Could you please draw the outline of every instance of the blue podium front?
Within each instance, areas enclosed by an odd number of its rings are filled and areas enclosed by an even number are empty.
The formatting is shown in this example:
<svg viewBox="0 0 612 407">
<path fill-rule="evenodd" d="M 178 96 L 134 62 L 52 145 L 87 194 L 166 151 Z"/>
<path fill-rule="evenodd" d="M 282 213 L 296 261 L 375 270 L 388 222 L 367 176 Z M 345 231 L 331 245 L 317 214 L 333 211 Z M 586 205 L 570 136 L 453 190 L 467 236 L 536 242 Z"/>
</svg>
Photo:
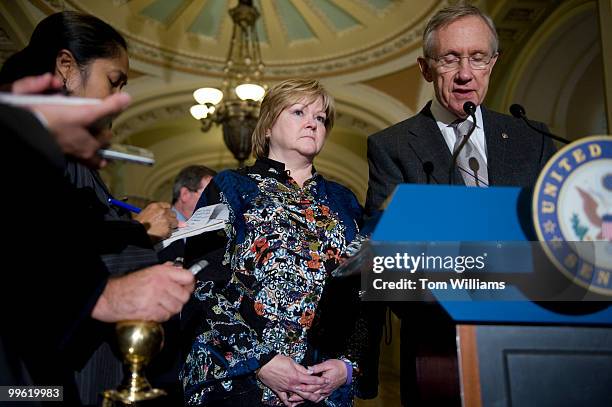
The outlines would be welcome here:
<svg viewBox="0 0 612 407">
<path fill-rule="evenodd" d="M 455 343 L 462 406 L 560 406 L 612 406 L 612 310 L 610 300 L 582 302 L 533 301 L 540 295 L 529 286 L 543 264 L 531 218 L 531 191 L 510 187 L 475 188 L 432 185 L 399 185 L 371 236 L 372 264 L 382 269 L 386 260 L 405 274 L 407 269 L 401 261 L 412 257 L 424 259 L 439 256 L 460 256 L 477 247 L 476 252 L 485 252 L 489 275 L 498 275 L 510 282 L 503 290 L 449 289 L 434 289 L 428 290 L 455 322 L 455 335 L 445 343 Z M 415 365 L 420 373 L 432 350 L 419 357 L 419 348 L 436 342 L 439 338 L 426 333 L 428 325 L 411 325 L 410 310 L 420 310 L 406 303 L 406 320 L 402 319 L 402 332 L 410 332 L 409 346 L 415 346 Z M 553 269 L 544 280 L 536 278 L 537 284 L 546 286 L 550 275 L 568 286 L 574 285 L 572 281 Z M 361 273 L 375 273 L 375 268 L 368 270 L 366 266 Z M 387 271 L 379 271 L 378 276 L 384 276 Z M 454 373 L 449 370 L 445 374 L 451 377 Z M 420 393 L 424 387 L 419 383 Z"/>
<path fill-rule="evenodd" d="M 535 238 L 531 218 L 531 192 L 525 189 L 510 187 L 468 188 L 460 186 L 416 185 L 403 184 L 398 186 L 372 235 L 372 248 L 389 246 L 425 253 L 446 251 L 442 254 L 458 254 L 464 245 L 478 244 L 488 248 L 489 259 L 496 258 L 496 263 L 506 263 L 499 267 L 507 274 L 530 273 L 532 269 L 532 242 Z M 612 307 L 601 303 L 590 307 L 576 304 L 575 310 L 569 305 L 559 307 L 560 311 L 555 312 L 555 304 L 543 301 L 536 303 L 532 301 L 517 287 L 510 284 L 503 292 L 487 291 L 485 295 L 470 289 L 448 291 L 430 290 L 453 319 L 457 322 L 586 325 L 612 325 Z M 498 256 L 492 256 L 497 250 Z"/>
</svg>

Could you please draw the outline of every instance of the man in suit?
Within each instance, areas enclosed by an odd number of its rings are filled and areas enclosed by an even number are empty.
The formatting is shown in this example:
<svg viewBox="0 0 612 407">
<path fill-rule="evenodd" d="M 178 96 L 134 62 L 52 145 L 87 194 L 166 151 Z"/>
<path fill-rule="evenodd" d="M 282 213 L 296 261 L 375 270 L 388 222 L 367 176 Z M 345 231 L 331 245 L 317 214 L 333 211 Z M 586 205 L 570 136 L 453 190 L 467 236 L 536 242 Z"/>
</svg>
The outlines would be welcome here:
<svg viewBox="0 0 612 407">
<path fill-rule="evenodd" d="M 176 214 L 179 220 L 186 221 L 190 218 L 203 191 L 212 179 L 217 173 L 213 170 L 203 165 L 192 165 L 186 167 L 181 170 L 175 179 L 173 188 L 172 209 Z"/>
<path fill-rule="evenodd" d="M 476 106 L 477 126 L 469 141 L 482 154 L 487 170 L 489 185 L 508 185 L 528 187 L 534 185 L 540 170 L 555 151 L 551 141 L 526 126 L 522 121 L 487 109 L 481 105 L 486 96 L 491 72 L 498 58 L 498 39 L 492 20 L 474 6 L 454 6 L 440 11 L 429 22 L 423 36 L 423 56 L 417 59 L 423 78 L 434 85 L 435 98 L 416 115 L 369 137 L 368 152 L 370 175 L 366 206 L 369 213 L 376 211 L 399 183 L 427 183 L 448 184 L 452 153 L 456 137 L 452 124 L 457 120 L 471 120 L 463 110 L 464 103 L 471 100 Z M 452 184 L 465 184 L 459 169 L 455 169 Z"/>
<path fill-rule="evenodd" d="M 176 216 L 179 222 L 186 222 L 191 216 L 202 193 L 211 180 L 216 175 L 215 171 L 203 165 L 191 165 L 184 168 L 179 172 L 174 181 L 172 195 L 172 205 L 171 210 Z M 185 240 L 177 240 L 157 254 L 161 261 L 174 261 L 175 259 L 184 257 L 185 244 Z"/>
<path fill-rule="evenodd" d="M 551 140 L 532 130 L 519 120 L 487 109 L 482 105 L 487 92 L 490 76 L 498 58 L 498 39 L 492 19 L 471 5 L 457 5 L 440 10 L 429 22 L 423 34 L 423 56 L 418 58 L 419 67 L 425 80 L 433 84 L 435 96 L 417 115 L 368 137 L 369 181 L 366 206 L 367 214 L 375 215 L 399 183 L 455 184 L 481 187 L 507 185 L 526 187 L 533 186 L 542 167 L 555 151 Z M 401 344 L 401 378 L 402 400 L 404 405 L 458 404 L 458 380 L 452 377 L 446 391 L 438 387 L 437 395 L 426 394 L 416 386 L 417 373 L 426 371 L 419 358 L 419 353 L 432 353 L 432 348 L 441 348 L 444 354 L 454 354 L 454 324 L 439 306 L 411 303 L 398 303 L 392 309 L 402 319 Z M 473 119 L 464 111 L 464 104 L 469 101 L 475 105 L 476 124 L 472 134 L 462 151 L 468 155 L 462 162 L 460 153 L 455 167 L 451 170 L 452 155 L 466 134 L 462 129 L 474 127 Z M 442 377 L 456 371 L 456 360 L 433 369 Z M 544 130 L 543 124 L 535 124 Z M 473 167 L 471 159 L 477 162 Z"/>
</svg>

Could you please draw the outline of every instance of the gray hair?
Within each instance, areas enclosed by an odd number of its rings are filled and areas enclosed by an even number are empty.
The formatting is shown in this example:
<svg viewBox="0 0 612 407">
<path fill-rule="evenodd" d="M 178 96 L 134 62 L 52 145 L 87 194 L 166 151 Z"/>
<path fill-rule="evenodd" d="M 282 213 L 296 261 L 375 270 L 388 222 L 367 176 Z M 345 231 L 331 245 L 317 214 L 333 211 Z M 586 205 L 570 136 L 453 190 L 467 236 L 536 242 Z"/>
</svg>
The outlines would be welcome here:
<svg viewBox="0 0 612 407">
<path fill-rule="evenodd" d="M 425 57 L 433 57 L 434 35 L 437 31 L 447 26 L 458 19 L 470 16 L 475 16 L 481 18 L 489 28 L 492 34 L 491 39 L 491 48 L 492 54 L 497 53 L 499 44 L 498 37 L 494 23 L 492 19 L 475 6 L 464 4 L 460 4 L 441 9 L 430 19 L 423 33 L 423 52 Z"/>
<path fill-rule="evenodd" d="M 176 177 L 174 182 L 173 189 L 172 204 L 176 203 L 180 195 L 181 188 L 184 187 L 193 192 L 197 191 L 200 187 L 200 184 L 203 178 L 208 177 L 213 177 L 217 174 L 214 170 L 202 165 L 192 165 L 182 169 Z"/>
</svg>

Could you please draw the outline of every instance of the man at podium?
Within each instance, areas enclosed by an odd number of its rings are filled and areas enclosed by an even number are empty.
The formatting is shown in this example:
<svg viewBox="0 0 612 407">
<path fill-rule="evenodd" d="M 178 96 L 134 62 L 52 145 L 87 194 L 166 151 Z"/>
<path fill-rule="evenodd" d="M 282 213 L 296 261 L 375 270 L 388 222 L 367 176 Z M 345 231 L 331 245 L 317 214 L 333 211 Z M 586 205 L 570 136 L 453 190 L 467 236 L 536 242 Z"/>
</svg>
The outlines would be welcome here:
<svg viewBox="0 0 612 407">
<path fill-rule="evenodd" d="M 541 169 L 555 151 L 552 141 L 515 118 L 486 109 L 482 104 L 486 96 L 491 72 L 498 60 L 498 38 L 494 24 L 490 17 L 472 5 L 457 5 L 442 9 L 430 19 L 423 35 L 423 55 L 417 61 L 424 79 L 432 84 L 435 96 L 418 114 L 368 137 L 369 183 L 365 212 L 374 216 L 397 185 L 402 183 L 453 184 L 479 187 L 496 186 L 534 186 Z M 400 379 L 403 405 L 456 405 L 460 403 L 456 359 L 452 360 L 454 352 L 454 327 L 450 318 L 438 304 L 404 302 L 391 305 L 392 310 L 402 319 Z M 436 378 L 436 391 L 429 392 L 421 383 L 427 381 L 426 372 L 435 372 L 448 385 L 440 387 L 440 378 Z M 428 359 L 439 361 L 437 366 L 427 367 Z M 535 123 L 538 128 L 546 130 L 545 124 Z M 445 362 L 447 354 L 451 360 Z"/>
</svg>

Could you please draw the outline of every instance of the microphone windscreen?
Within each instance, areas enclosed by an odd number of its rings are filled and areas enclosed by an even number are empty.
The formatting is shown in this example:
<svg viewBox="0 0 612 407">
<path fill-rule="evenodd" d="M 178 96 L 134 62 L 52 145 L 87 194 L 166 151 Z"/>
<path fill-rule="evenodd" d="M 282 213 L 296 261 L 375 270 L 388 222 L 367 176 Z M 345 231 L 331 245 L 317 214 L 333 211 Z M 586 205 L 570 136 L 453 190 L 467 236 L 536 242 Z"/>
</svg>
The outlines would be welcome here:
<svg viewBox="0 0 612 407">
<path fill-rule="evenodd" d="M 468 101 L 464 103 L 463 108 L 464 112 L 469 115 L 473 115 L 474 114 L 476 110 L 476 106 L 473 102 L 469 101 Z"/>
<path fill-rule="evenodd" d="M 516 118 L 520 118 L 524 117 L 526 113 L 524 108 L 519 104 L 514 104 L 510 106 L 509 110 L 512 116 Z"/>
<path fill-rule="evenodd" d="M 478 172 L 480 166 L 478 160 L 474 157 L 470 157 L 468 161 L 468 164 L 471 170 L 475 172 Z"/>
</svg>

